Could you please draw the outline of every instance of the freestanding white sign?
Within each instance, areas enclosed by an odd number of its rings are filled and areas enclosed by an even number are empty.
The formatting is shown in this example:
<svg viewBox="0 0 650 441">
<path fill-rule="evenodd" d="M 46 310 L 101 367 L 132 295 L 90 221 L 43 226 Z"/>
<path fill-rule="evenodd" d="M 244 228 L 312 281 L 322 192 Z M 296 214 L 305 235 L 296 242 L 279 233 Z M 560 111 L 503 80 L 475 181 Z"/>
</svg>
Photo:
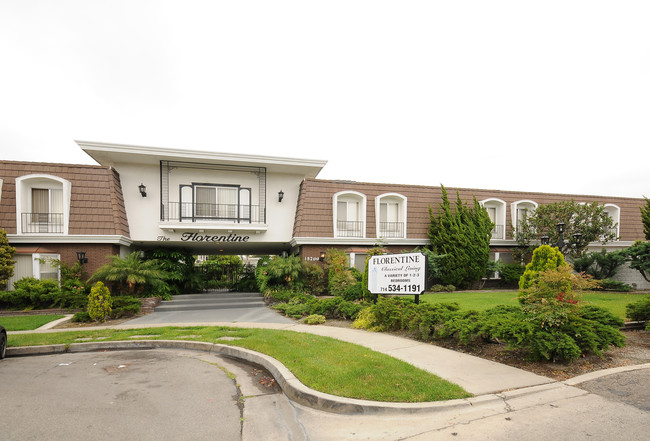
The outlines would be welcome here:
<svg viewBox="0 0 650 441">
<path fill-rule="evenodd" d="M 422 253 L 407 253 L 405 254 L 398 254 L 371 256 L 368 263 L 368 289 L 373 294 L 408 295 L 417 295 L 421 294 L 426 290 L 427 272 L 426 256 Z"/>
</svg>

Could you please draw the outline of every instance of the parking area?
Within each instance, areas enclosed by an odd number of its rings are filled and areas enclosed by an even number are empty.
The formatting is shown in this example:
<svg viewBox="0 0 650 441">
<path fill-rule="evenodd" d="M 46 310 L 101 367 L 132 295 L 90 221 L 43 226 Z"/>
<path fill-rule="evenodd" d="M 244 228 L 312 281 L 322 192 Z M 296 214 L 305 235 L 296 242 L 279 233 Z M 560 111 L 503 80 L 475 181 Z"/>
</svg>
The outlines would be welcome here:
<svg viewBox="0 0 650 441">
<path fill-rule="evenodd" d="M 198 352 L 165 350 L 140 350 L 136 351 L 114 351 L 7 358 L 0 363 L 0 401 L 1 405 L 0 440 L 108 440 L 241 440 L 241 411 L 238 389 L 234 380 L 217 356 Z"/>
</svg>

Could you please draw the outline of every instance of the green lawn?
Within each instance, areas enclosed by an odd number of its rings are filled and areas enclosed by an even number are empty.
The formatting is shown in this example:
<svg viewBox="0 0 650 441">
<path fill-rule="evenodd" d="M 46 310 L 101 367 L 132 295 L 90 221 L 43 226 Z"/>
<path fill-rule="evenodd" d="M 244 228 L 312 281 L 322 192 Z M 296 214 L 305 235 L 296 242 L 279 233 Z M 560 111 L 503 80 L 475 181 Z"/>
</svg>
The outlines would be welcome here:
<svg viewBox="0 0 650 441">
<path fill-rule="evenodd" d="M 25 316 L 20 316 L 0 317 L 0 325 L 4 326 L 7 331 L 13 331 L 34 330 L 50 322 L 65 317 L 62 315 L 27 315 Z"/>
<path fill-rule="evenodd" d="M 243 347 L 269 355 L 283 363 L 305 385 L 319 391 L 344 397 L 390 402 L 426 402 L 463 398 L 471 396 L 460 387 L 425 371 L 389 356 L 360 346 L 330 338 L 310 334 L 275 330 L 217 327 L 164 327 L 132 330 L 107 330 L 91 331 L 77 330 L 65 332 L 11 335 L 8 341 L 9 347 L 51 344 L 70 344 L 74 342 L 142 339 L 187 340 L 226 344 Z M 236 338 L 222 341 L 222 337 Z"/>
<path fill-rule="evenodd" d="M 429 303 L 450 302 L 456 302 L 460 305 L 462 309 L 471 309 L 480 311 L 485 310 L 497 305 L 517 305 L 517 291 L 498 292 L 482 291 L 460 291 L 448 293 L 437 293 L 425 294 L 420 296 L 420 301 Z M 625 319 L 625 306 L 630 303 L 637 301 L 649 294 L 633 293 L 589 292 L 584 292 L 582 296 L 583 301 L 587 304 L 603 307 L 622 319 Z"/>
</svg>

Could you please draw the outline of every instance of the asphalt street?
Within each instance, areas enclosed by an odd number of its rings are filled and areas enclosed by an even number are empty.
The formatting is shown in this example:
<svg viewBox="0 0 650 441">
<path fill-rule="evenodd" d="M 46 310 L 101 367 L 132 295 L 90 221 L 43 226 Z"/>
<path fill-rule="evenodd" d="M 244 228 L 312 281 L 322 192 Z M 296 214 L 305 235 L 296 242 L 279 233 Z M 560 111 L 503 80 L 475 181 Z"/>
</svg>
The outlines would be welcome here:
<svg viewBox="0 0 650 441">
<path fill-rule="evenodd" d="M 650 369 L 635 370 L 595 379 L 573 386 L 557 383 L 503 392 L 494 399 L 469 407 L 442 406 L 435 411 L 417 414 L 345 415 L 322 411 L 292 402 L 282 393 L 268 373 L 256 367 L 213 354 L 199 351 L 168 349 L 89 352 L 7 358 L 0 363 L 0 401 L 2 408 L 0 423 L 0 440 L 106 440 L 127 439 L 150 440 L 242 440 L 246 441 L 295 440 L 325 441 L 356 440 L 390 441 L 397 440 L 525 440 L 646 441 L 650 421 L 647 399 L 631 402 L 626 391 L 646 389 L 650 379 Z"/>
</svg>

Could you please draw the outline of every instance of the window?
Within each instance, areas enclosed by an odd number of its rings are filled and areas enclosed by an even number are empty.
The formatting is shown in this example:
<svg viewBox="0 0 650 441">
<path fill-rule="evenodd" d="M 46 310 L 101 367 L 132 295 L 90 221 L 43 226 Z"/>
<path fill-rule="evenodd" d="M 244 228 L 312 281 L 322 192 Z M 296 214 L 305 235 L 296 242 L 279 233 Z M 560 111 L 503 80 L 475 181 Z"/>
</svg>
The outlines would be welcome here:
<svg viewBox="0 0 650 441">
<path fill-rule="evenodd" d="M 613 232 L 618 238 L 619 234 L 620 214 L 620 209 L 617 205 L 611 204 L 605 204 L 604 207 L 605 212 L 611 217 L 615 224 L 613 228 Z"/>
<path fill-rule="evenodd" d="M 519 201 L 512 204 L 512 213 L 513 217 L 512 221 L 515 231 L 519 231 L 521 222 L 524 218 L 530 216 L 535 209 L 537 208 L 538 204 L 532 201 L 524 200 L 523 201 Z"/>
<path fill-rule="evenodd" d="M 69 181 L 55 176 L 45 175 L 30 175 L 16 178 L 16 210 L 18 230 L 18 234 L 67 234 L 68 230 L 69 211 L 70 207 L 71 187 Z"/>
<path fill-rule="evenodd" d="M 486 210 L 490 219 L 494 225 L 492 232 L 492 239 L 496 239 L 500 240 L 505 239 L 506 210 L 506 203 L 499 199 L 487 199 L 480 202 L 481 204 Z"/>
<path fill-rule="evenodd" d="M 210 220 L 238 222 L 242 220 L 251 221 L 251 189 L 233 185 L 193 184 L 191 185 L 180 185 L 180 220 L 189 219 L 203 221 Z"/>
<path fill-rule="evenodd" d="M 376 200 L 376 210 L 378 214 L 377 221 L 377 237 L 390 238 L 402 238 L 406 237 L 406 198 L 398 194 L 392 193 L 378 196 Z"/>
<path fill-rule="evenodd" d="M 335 237 L 365 237 L 365 204 L 366 200 L 365 195 L 355 192 L 342 192 L 334 195 L 334 233 Z"/>
<path fill-rule="evenodd" d="M 7 290 L 13 290 L 13 286 L 15 282 L 25 277 L 32 277 L 43 280 L 47 279 L 59 281 L 59 270 L 57 266 L 52 264 L 52 260 L 60 260 L 60 254 L 38 254 L 17 254 L 13 257 L 15 262 L 14 269 L 14 275 L 8 280 Z"/>
<path fill-rule="evenodd" d="M 63 218 L 63 194 L 61 189 L 37 188 L 31 188 L 31 213 L 26 213 L 25 224 L 30 232 L 38 232 L 42 233 L 53 232 L 62 232 Z"/>
</svg>

